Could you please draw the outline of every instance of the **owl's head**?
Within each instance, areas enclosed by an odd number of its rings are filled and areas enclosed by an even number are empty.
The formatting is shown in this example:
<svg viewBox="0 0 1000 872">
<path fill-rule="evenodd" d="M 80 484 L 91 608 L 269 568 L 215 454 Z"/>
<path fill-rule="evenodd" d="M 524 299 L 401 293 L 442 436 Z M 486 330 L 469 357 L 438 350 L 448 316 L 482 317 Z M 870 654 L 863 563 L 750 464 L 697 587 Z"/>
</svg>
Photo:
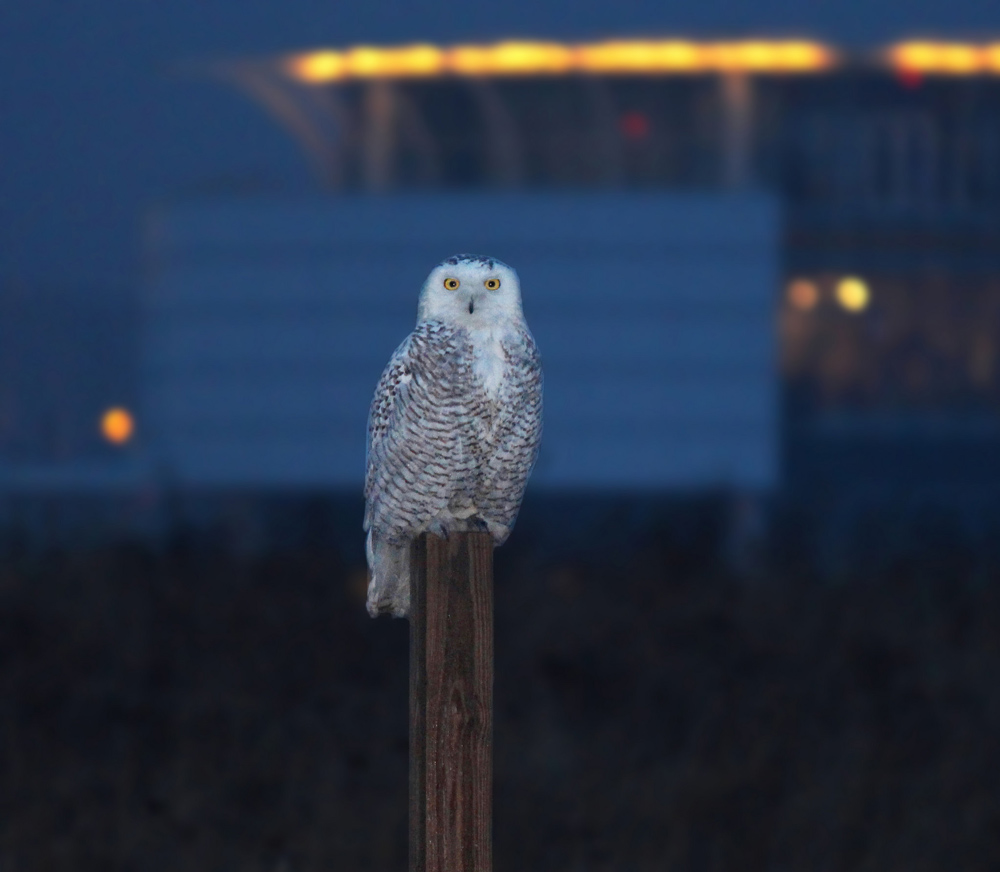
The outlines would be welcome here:
<svg viewBox="0 0 1000 872">
<path fill-rule="evenodd" d="M 470 328 L 484 328 L 509 325 L 523 320 L 518 276 L 514 269 L 494 258 L 475 255 L 461 254 L 447 258 L 430 273 L 421 290 L 418 308 L 418 321 L 437 320 Z"/>
</svg>

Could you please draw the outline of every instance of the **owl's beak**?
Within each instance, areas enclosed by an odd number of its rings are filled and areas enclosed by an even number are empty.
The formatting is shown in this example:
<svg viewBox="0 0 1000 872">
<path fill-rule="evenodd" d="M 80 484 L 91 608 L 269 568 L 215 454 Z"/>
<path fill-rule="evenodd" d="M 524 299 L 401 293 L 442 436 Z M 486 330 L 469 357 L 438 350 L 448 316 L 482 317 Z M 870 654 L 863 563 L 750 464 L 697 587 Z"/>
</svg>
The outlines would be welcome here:
<svg viewBox="0 0 1000 872">
<path fill-rule="evenodd" d="M 474 313 L 474 300 L 470 297 L 468 309 L 470 315 Z"/>
</svg>

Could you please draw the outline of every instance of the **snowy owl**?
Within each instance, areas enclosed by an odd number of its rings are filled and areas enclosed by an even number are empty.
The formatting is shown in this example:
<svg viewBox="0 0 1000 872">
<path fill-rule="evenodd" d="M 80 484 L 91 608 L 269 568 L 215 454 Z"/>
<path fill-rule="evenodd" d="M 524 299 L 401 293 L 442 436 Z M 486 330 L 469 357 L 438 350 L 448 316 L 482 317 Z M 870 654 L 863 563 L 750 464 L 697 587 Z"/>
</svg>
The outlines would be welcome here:
<svg viewBox="0 0 1000 872">
<path fill-rule="evenodd" d="M 366 552 L 371 574 L 366 605 L 371 615 L 407 616 L 410 604 L 410 545 L 421 533 L 430 532 L 441 536 L 464 530 L 488 530 L 497 546 L 505 541 L 513 526 L 537 452 L 541 433 L 542 379 L 539 355 L 523 315 L 518 276 L 513 269 L 492 257 L 457 255 L 446 259 L 430 273 L 419 294 L 417 326 L 395 351 L 379 380 L 369 413 L 365 489 Z"/>
</svg>

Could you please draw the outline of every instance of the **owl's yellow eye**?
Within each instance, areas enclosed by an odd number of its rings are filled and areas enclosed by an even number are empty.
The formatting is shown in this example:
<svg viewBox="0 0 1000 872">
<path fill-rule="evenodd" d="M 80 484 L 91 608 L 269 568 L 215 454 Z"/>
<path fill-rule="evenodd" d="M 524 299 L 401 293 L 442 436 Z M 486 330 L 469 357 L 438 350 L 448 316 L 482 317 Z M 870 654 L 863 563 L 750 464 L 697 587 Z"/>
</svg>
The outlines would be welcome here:
<svg viewBox="0 0 1000 872">
<path fill-rule="evenodd" d="M 460 287 L 460 282 L 458 279 L 451 277 L 445 278 L 443 283 L 445 288 L 449 290 L 456 290 Z"/>
<path fill-rule="evenodd" d="M 501 283 L 499 279 L 495 278 L 492 278 L 485 280 L 484 285 L 489 290 L 496 290 L 500 288 Z"/>
</svg>

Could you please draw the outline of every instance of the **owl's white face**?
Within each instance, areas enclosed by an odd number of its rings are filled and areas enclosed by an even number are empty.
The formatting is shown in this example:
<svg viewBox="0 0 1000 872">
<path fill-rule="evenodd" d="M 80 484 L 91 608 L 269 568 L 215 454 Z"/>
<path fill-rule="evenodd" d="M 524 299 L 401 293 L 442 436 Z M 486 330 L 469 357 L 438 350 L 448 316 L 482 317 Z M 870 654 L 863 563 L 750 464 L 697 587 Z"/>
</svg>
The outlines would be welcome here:
<svg viewBox="0 0 1000 872">
<path fill-rule="evenodd" d="M 523 321 L 519 282 L 516 272 L 510 267 L 494 258 L 471 255 L 456 255 L 439 264 L 429 275 L 421 291 L 418 308 L 418 321 L 437 320 L 471 329 L 485 329 L 508 326 Z"/>
</svg>

